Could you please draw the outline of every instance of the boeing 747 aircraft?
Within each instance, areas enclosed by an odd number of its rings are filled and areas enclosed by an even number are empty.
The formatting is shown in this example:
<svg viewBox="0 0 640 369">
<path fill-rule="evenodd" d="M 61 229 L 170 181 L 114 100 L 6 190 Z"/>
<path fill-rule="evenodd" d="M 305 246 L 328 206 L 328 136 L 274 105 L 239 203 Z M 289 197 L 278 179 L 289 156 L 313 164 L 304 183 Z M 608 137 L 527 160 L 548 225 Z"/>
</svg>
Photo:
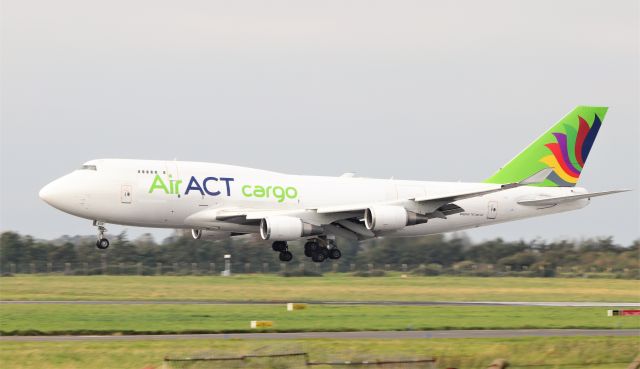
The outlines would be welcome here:
<svg viewBox="0 0 640 369">
<path fill-rule="evenodd" d="M 306 239 L 305 254 L 315 262 L 340 258 L 341 253 L 335 241 L 336 237 L 354 240 L 363 240 L 379 237 L 419 236 L 459 230 L 579 209 L 587 205 L 591 198 L 624 191 L 620 190 L 590 193 L 576 185 L 606 113 L 607 107 L 579 106 L 572 111 L 489 178 L 480 183 L 434 182 L 362 178 L 347 174 L 337 177 L 293 175 L 229 165 L 195 162 L 113 159 L 100 159 L 87 162 L 76 170 L 46 185 L 39 193 L 40 198 L 55 208 L 73 215 L 91 220 L 98 230 L 97 248 L 105 249 L 110 245 L 105 235 L 105 223 L 133 226 L 190 229 L 194 239 L 224 239 L 240 235 L 257 234 L 264 240 L 271 242 L 281 261 L 293 260 L 286 241 Z"/>
</svg>

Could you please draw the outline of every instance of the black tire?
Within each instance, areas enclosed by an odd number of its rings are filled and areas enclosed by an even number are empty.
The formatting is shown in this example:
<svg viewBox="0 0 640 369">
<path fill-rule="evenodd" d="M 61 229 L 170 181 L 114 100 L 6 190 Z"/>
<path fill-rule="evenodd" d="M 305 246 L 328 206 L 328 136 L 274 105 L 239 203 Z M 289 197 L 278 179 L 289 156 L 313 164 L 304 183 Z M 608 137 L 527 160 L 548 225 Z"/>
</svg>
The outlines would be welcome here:
<svg viewBox="0 0 640 369">
<path fill-rule="evenodd" d="M 276 241 L 272 243 L 272 247 L 273 251 L 279 252 L 283 252 L 287 250 L 287 242 L 285 241 Z"/>
<path fill-rule="evenodd" d="M 323 247 L 319 247 L 316 251 L 317 254 L 321 254 L 324 258 L 325 259 L 329 257 L 329 251 L 328 249 Z"/>
<path fill-rule="evenodd" d="M 317 263 L 321 263 L 321 262 L 325 261 L 326 257 L 323 253 L 314 253 L 312 256 L 312 261 Z"/>
<path fill-rule="evenodd" d="M 284 252 L 280 252 L 279 257 L 280 261 L 287 262 L 291 261 L 293 257 L 292 253 L 288 251 L 282 251 Z"/>
<path fill-rule="evenodd" d="M 107 249 L 109 246 L 110 245 L 108 239 L 104 238 L 99 240 L 96 242 L 96 247 L 99 249 Z"/>
<path fill-rule="evenodd" d="M 340 259 L 341 255 L 340 249 L 334 248 L 329 251 L 329 258 L 335 260 Z"/>
<path fill-rule="evenodd" d="M 304 253 L 306 257 L 311 257 L 313 254 L 316 247 L 316 243 L 313 241 L 309 241 L 305 243 L 304 248 Z"/>
</svg>

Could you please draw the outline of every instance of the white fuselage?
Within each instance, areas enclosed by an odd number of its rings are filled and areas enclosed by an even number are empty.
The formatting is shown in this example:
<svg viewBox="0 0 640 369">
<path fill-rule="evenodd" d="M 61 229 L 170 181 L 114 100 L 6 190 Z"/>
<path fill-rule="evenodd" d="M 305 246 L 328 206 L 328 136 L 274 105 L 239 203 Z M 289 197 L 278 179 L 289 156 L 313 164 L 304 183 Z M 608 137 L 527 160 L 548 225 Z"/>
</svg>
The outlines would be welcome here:
<svg viewBox="0 0 640 369">
<path fill-rule="evenodd" d="M 80 217 L 107 223 L 145 227 L 174 228 L 199 228 L 191 219 L 194 214 L 210 209 L 225 209 L 304 210 L 358 203 L 376 204 L 460 191 L 472 191 L 485 185 L 481 183 L 433 182 L 362 178 L 346 176 L 334 177 L 291 175 L 230 165 L 194 162 L 111 159 L 101 159 L 88 162 L 83 167 L 50 183 L 41 190 L 40 195 L 46 202 L 63 211 Z M 576 187 L 546 187 L 523 186 L 454 202 L 465 211 L 447 217 L 431 219 L 426 223 L 407 227 L 384 235 L 387 236 L 418 236 L 459 230 L 578 209 L 589 204 L 587 199 L 540 207 L 519 205 L 518 201 L 537 198 L 566 196 L 587 193 L 584 189 Z M 219 221 L 206 224 L 207 229 L 231 232 L 252 233 L 258 232 L 258 226 Z"/>
</svg>

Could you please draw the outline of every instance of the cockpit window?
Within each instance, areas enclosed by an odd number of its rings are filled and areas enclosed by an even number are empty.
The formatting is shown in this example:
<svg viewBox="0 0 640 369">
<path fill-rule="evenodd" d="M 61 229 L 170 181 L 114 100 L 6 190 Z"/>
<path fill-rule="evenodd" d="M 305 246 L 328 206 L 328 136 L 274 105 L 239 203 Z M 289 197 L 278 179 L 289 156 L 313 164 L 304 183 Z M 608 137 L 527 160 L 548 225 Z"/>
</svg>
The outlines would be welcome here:
<svg viewBox="0 0 640 369">
<path fill-rule="evenodd" d="M 97 171 L 97 169 L 96 165 L 83 165 L 78 169 L 83 170 L 90 170 Z"/>
</svg>

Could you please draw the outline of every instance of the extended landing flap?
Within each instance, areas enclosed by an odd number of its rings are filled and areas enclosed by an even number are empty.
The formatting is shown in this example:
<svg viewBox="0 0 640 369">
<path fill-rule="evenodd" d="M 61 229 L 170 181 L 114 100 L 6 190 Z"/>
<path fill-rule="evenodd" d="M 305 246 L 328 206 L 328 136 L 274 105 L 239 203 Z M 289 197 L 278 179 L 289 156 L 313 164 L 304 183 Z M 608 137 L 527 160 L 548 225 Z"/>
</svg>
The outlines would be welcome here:
<svg viewBox="0 0 640 369">
<path fill-rule="evenodd" d="M 578 200 L 583 199 L 589 199 L 595 197 L 618 193 L 631 191 L 627 189 L 621 190 L 616 190 L 575 195 L 545 198 L 518 201 L 518 204 L 528 206 L 549 206 Z"/>
</svg>

